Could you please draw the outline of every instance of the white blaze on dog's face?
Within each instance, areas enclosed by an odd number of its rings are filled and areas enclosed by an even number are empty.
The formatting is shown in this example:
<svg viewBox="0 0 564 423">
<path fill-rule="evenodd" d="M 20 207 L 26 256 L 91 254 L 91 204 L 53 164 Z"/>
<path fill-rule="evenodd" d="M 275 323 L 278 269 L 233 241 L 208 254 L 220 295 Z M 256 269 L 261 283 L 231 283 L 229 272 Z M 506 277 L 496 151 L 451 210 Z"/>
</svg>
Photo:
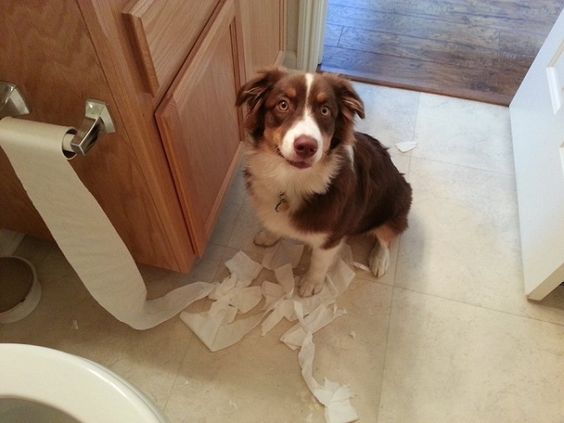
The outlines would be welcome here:
<svg viewBox="0 0 564 423">
<path fill-rule="evenodd" d="M 284 159 L 288 165 L 296 169 L 306 169 L 315 166 L 334 148 L 342 143 L 352 142 L 352 131 L 354 114 L 364 117 L 362 102 L 348 81 L 332 75 L 320 74 L 291 74 L 277 70 L 262 73 L 262 76 L 246 84 L 241 90 L 238 97 L 238 104 L 247 103 L 249 110 L 246 120 L 246 126 L 254 139 L 256 148 L 272 152 Z"/>
<path fill-rule="evenodd" d="M 326 149 L 324 145 L 327 137 L 323 137 L 319 124 L 314 117 L 313 112 L 314 103 L 309 98 L 314 79 L 314 75 L 310 73 L 304 74 L 305 84 L 304 104 L 297 104 L 298 109 L 303 109 L 303 115 L 296 120 L 290 128 L 284 135 L 279 149 L 282 156 L 288 160 L 294 166 L 300 168 L 306 168 L 318 162 Z"/>
</svg>

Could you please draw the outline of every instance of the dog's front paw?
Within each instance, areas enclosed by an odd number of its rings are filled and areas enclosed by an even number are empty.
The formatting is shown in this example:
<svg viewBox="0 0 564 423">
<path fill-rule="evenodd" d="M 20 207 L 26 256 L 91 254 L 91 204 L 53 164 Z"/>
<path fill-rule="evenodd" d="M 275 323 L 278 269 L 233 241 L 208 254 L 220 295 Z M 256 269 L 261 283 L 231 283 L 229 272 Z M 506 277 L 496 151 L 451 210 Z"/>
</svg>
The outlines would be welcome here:
<svg viewBox="0 0 564 423">
<path fill-rule="evenodd" d="M 255 236 L 253 241 L 255 245 L 265 247 L 269 247 L 275 244 L 280 238 L 280 237 L 265 229 L 261 229 Z"/>
<path fill-rule="evenodd" d="M 301 281 L 299 289 L 299 293 L 301 297 L 309 297 L 313 295 L 317 294 L 321 292 L 324 286 L 323 280 L 319 280 L 312 278 L 307 277 L 307 274 Z"/>
<path fill-rule="evenodd" d="M 374 275 L 378 278 L 382 277 L 387 271 L 390 263 L 390 255 L 389 248 L 383 247 L 377 244 L 373 249 L 370 254 L 369 259 L 369 265 L 370 269 Z"/>
</svg>

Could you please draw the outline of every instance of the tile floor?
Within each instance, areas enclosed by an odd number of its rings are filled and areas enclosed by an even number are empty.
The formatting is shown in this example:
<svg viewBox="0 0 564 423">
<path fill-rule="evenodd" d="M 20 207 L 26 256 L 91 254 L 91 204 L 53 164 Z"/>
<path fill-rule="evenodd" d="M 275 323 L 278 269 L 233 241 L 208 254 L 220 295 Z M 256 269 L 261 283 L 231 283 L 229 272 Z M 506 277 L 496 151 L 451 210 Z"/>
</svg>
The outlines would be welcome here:
<svg viewBox="0 0 564 423">
<path fill-rule="evenodd" d="M 366 102 L 367 118 L 358 126 L 390 145 L 399 141 L 417 140 L 418 148 L 404 155 L 392 149 L 394 160 L 413 185 L 415 195 L 410 228 L 394 247 L 390 272 L 379 281 L 362 271 L 338 302 L 349 313 L 316 334 L 316 373 L 351 385 L 357 397 L 353 401 L 364 423 L 519 422 L 553 423 L 564 422 L 564 288 L 559 289 L 541 304 L 528 303 L 523 295 L 517 215 L 508 112 L 505 108 L 444 97 L 358 84 L 358 90 Z M 24 342 L 52 347 L 92 359 L 114 370 L 144 391 L 175 422 L 323 422 L 322 409 L 315 404 L 300 376 L 296 355 L 277 340 L 289 324 L 281 324 L 265 337 L 255 332 L 230 349 L 211 354 L 177 317 L 150 331 L 137 332 L 114 320 L 92 300 L 58 250 L 49 243 L 26 238 L 18 253 L 36 263 L 43 286 L 43 298 L 37 310 L 22 322 L 0 327 L 0 342 Z M 259 226 L 246 198 L 240 173 L 234 182 L 208 252 L 189 276 L 148 268 L 141 269 L 153 296 L 190 281 L 215 279 L 226 274 L 222 263 L 241 248 L 257 259 L 263 252 L 252 244 L 252 237 Z M 370 245 L 362 237 L 351 242 L 357 260 L 365 261 Z"/>
</svg>

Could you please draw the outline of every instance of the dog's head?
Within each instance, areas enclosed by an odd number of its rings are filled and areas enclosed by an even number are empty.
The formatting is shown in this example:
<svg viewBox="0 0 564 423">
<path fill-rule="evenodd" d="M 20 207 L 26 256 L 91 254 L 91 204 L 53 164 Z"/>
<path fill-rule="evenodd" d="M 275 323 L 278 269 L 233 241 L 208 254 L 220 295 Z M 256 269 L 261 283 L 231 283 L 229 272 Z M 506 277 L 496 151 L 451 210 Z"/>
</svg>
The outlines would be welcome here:
<svg viewBox="0 0 564 423">
<path fill-rule="evenodd" d="M 237 105 L 247 104 L 248 110 L 245 120 L 245 126 L 252 138 L 256 148 L 264 149 L 279 155 L 295 168 L 303 169 L 312 167 L 339 146 L 353 142 L 354 115 L 364 118 L 363 103 L 349 81 L 337 76 L 328 74 L 292 74 L 283 70 L 275 69 L 260 72 L 258 76 L 243 86 L 237 95 Z"/>
</svg>

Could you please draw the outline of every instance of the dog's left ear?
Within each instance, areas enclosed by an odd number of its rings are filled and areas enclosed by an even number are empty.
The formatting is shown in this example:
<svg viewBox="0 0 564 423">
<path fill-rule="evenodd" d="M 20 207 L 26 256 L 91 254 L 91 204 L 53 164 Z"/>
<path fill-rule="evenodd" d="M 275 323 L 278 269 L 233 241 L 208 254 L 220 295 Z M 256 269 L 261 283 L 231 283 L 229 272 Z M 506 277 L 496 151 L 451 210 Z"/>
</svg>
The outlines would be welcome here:
<svg viewBox="0 0 564 423">
<path fill-rule="evenodd" d="M 325 75 L 329 80 L 335 91 L 341 112 L 346 119 L 352 122 L 355 114 L 364 120 L 365 115 L 363 102 L 349 81 L 337 75 L 325 74 Z"/>
</svg>

